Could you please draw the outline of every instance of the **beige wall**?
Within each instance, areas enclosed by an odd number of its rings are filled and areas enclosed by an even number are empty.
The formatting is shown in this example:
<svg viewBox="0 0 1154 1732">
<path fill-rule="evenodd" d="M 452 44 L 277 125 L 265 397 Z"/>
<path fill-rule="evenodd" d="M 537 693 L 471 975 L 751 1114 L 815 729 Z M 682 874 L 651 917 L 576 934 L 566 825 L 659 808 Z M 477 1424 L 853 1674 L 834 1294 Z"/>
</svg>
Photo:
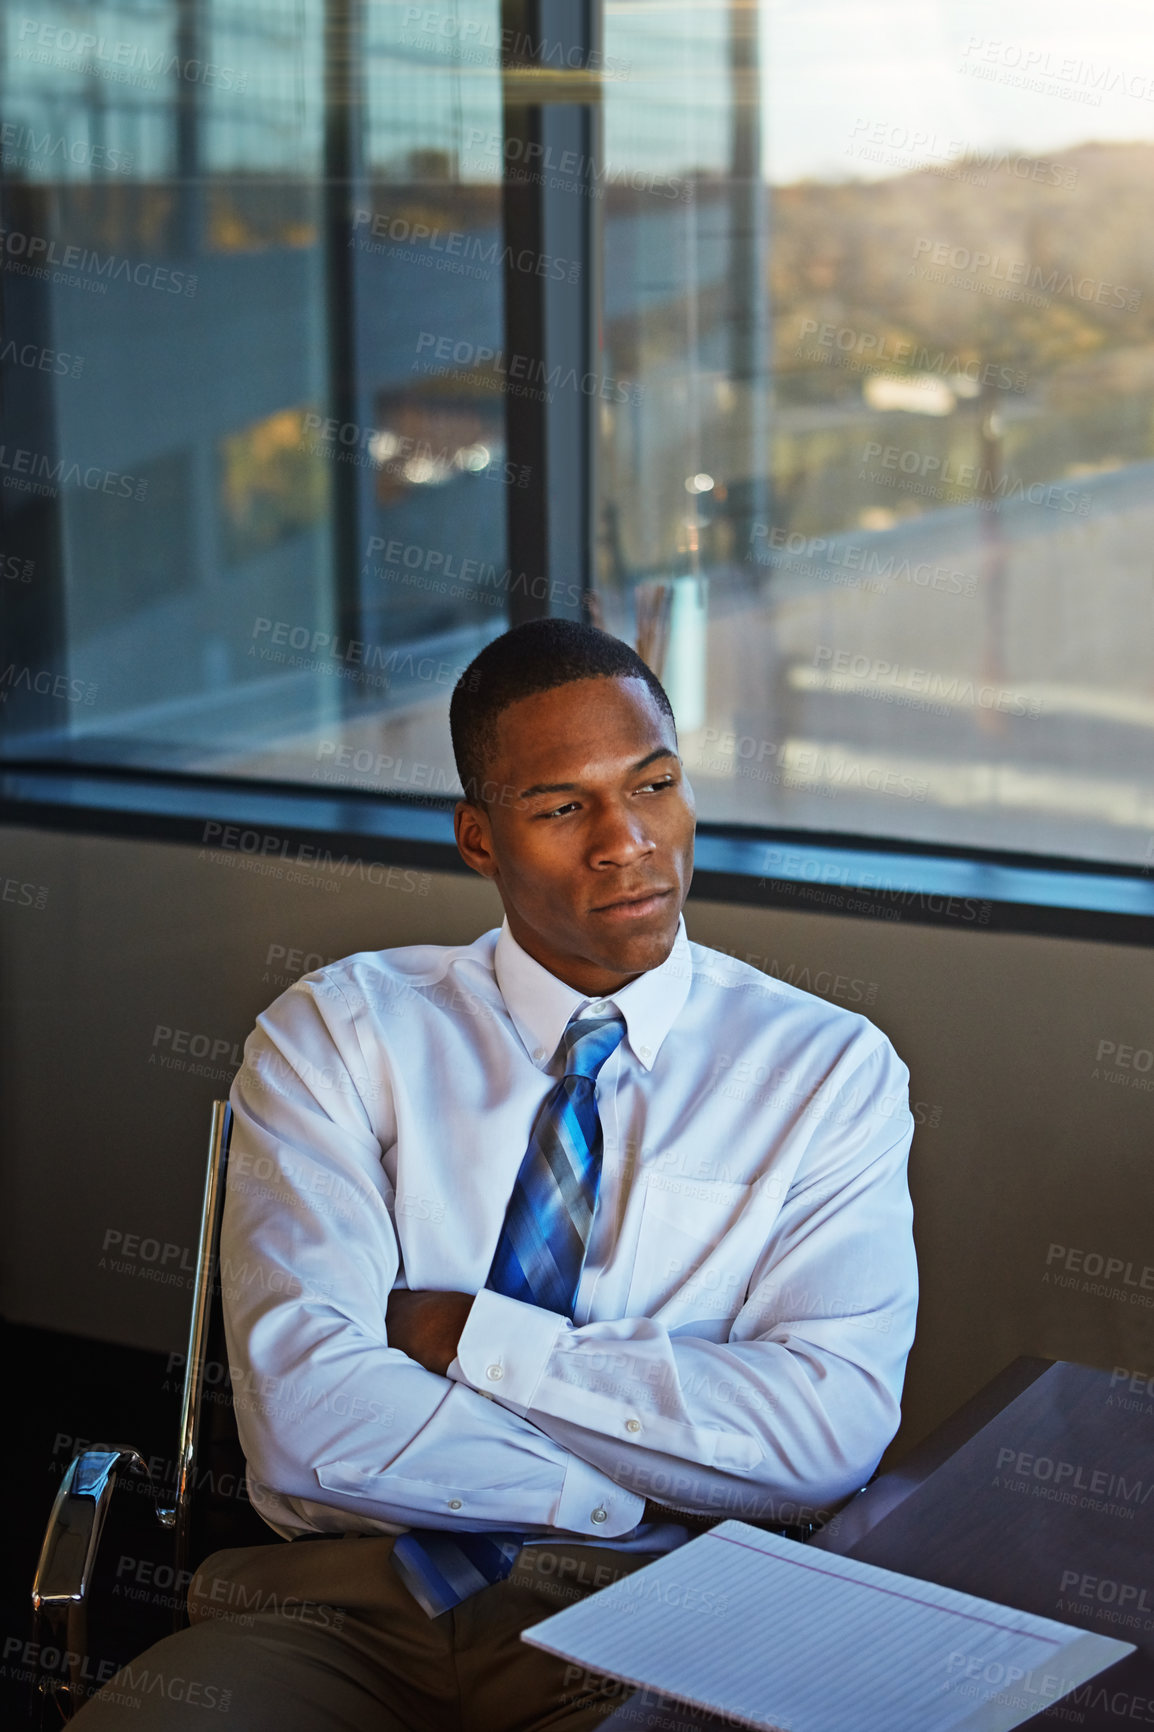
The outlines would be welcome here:
<svg viewBox="0 0 1154 1732">
<path fill-rule="evenodd" d="M 164 1351 L 184 1344 L 209 1100 L 222 1093 L 253 1017 L 302 968 L 357 949 L 410 943 L 467 941 L 500 918 L 495 896 L 477 879 L 395 868 L 389 884 L 302 870 L 299 883 L 246 871 L 242 857 L 183 846 L 5 830 L 2 875 L 47 892 L 45 907 L 0 902 L 3 1037 L 0 1060 L 6 1157 L 1 1304 L 10 1319 Z M 1154 951 L 766 910 L 698 901 L 686 911 L 690 934 L 869 1013 L 908 1062 L 920 1118 L 911 1167 L 923 1285 L 919 1338 L 910 1362 L 902 1441 L 910 1443 L 1019 1352 L 1154 1370 L 1154 1284 L 1154 1225 L 1154 1071 L 1095 1065 L 1103 1040 L 1147 1054 L 1154 1045 Z M 1047 1253 L 1054 1243 L 1117 1265 L 1095 1283 Z M 207 1062 L 173 1050 L 195 1035 L 217 1043 L 219 1078 L 180 1068 Z M 143 1242 L 134 1257 L 116 1253 L 130 1234 Z M 303 957 L 268 962 L 273 945 Z"/>
</svg>

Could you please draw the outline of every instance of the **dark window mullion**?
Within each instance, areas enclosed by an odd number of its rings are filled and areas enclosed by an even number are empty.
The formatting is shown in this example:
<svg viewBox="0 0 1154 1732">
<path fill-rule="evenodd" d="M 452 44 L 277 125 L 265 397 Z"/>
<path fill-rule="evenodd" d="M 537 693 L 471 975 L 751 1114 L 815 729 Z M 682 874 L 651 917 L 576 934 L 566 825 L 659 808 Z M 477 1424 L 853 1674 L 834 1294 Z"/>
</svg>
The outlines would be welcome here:
<svg viewBox="0 0 1154 1732">
<path fill-rule="evenodd" d="M 68 673 L 69 659 L 63 565 L 62 499 L 59 492 L 40 495 L 0 485 L 0 556 L 6 563 L 0 584 L 0 669 L 27 670 L 29 679 L 42 672 Z M 0 374 L 0 455 L 7 469 L 15 469 L 18 452 L 31 452 L 51 465 L 60 457 L 55 395 L 50 376 L 37 369 L 6 366 Z M 44 351 L 54 346 L 52 287 L 35 275 L 0 272 L 0 345 L 15 339 Z M 0 176 L 0 232 L 55 238 L 59 195 L 56 189 Z M 6 685 L 0 703 L 0 734 L 10 755 L 22 735 L 39 735 L 44 727 L 44 702 L 27 686 Z"/>
<path fill-rule="evenodd" d="M 595 101 L 574 100 L 572 90 L 561 100 L 526 101 L 524 87 L 505 79 L 503 104 L 504 156 L 504 353 L 509 376 L 505 404 L 509 463 L 530 469 L 529 486 L 508 489 L 508 554 L 511 571 L 525 580 L 510 588 L 510 625 L 551 614 L 579 617 L 592 580 L 596 414 L 597 394 L 581 384 L 596 372 L 597 236 L 595 153 L 599 138 Z M 546 73 L 590 67 L 601 0 L 502 0 L 502 74 L 516 74 L 537 65 Z"/>
<path fill-rule="evenodd" d="M 323 182 L 321 192 L 328 341 L 329 399 L 328 413 L 342 425 L 362 423 L 362 397 L 357 371 L 356 250 L 349 244 L 361 174 L 364 117 L 363 86 L 363 0 L 327 0 L 325 30 Z M 359 573 L 363 537 L 361 525 L 361 472 L 355 464 L 338 462 L 331 466 L 332 550 L 337 631 L 348 641 L 362 636 Z M 357 698 L 356 682 L 343 681 L 344 698 Z"/>
</svg>

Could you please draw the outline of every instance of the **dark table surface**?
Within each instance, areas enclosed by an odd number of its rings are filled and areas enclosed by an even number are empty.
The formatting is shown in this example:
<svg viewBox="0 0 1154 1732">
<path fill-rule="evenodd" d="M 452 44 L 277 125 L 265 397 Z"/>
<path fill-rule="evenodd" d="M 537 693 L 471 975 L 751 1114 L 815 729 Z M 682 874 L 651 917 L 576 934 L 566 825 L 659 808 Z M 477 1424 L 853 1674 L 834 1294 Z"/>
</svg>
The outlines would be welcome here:
<svg viewBox="0 0 1154 1732">
<path fill-rule="evenodd" d="M 813 1538 L 810 1545 L 1138 1645 L 1136 1653 L 1055 1702 L 1043 1678 L 1031 1677 L 1015 1688 L 1023 1708 L 1037 1704 L 1038 1711 L 1022 1724 L 1035 1729 L 1074 1726 L 1085 1732 L 1116 1732 L 1154 1723 L 1154 1392 L 1144 1378 L 1040 1359 L 1016 1360 L 893 1469 L 876 1479 Z M 639 1691 L 604 1722 L 604 1732 L 680 1732 L 728 1723 Z"/>
</svg>

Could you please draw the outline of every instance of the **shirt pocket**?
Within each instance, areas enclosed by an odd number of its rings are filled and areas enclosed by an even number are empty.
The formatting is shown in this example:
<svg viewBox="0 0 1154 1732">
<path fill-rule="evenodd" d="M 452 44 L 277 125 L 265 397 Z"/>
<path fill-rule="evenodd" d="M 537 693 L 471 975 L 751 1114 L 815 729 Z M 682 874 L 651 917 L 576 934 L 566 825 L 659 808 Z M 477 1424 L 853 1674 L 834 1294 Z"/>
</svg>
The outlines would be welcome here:
<svg viewBox="0 0 1154 1732">
<path fill-rule="evenodd" d="M 743 1305 L 751 1265 L 740 1252 L 734 1231 L 747 1216 L 755 1188 L 751 1185 L 717 1180 L 694 1180 L 652 1172 L 645 1176 L 636 1252 L 625 1315 L 656 1317 L 669 1328 L 691 1321 L 732 1320 Z"/>
</svg>

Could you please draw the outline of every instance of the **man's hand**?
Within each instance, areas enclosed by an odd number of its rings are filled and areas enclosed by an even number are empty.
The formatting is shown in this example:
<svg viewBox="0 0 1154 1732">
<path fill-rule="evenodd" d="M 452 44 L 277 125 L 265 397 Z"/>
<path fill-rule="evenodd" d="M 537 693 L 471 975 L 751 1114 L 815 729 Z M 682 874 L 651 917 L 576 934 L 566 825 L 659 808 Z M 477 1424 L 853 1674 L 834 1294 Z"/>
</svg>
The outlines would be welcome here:
<svg viewBox="0 0 1154 1732">
<path fill-rule="evenodd" d="M 387 1306 L 386 1326 L 389 1345 L 397 1347 L 428 1370 L 444 1376 L 456 1355 L 457 1345 L 475 1296 L 466 1293 L 393 1289 Z"/>
</svg>

